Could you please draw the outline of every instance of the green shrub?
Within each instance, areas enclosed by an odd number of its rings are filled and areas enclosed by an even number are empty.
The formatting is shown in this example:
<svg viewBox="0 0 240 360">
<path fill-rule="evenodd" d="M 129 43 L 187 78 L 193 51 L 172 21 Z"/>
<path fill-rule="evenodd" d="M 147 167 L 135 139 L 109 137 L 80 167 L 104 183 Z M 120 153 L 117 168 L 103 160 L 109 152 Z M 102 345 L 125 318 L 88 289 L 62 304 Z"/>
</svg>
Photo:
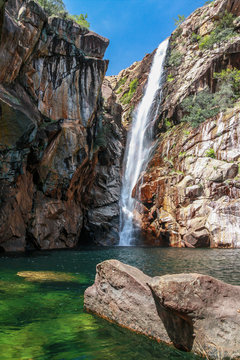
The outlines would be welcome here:
<svg viewBox="0 0 240 360">
<path fill-rule="evenodd" d="M 209 148 L 205 153 L 205 156 L 208 157 L 215 159 L 216 157 L 215 153 L 213 148 Z"/>
<path fill-rule="evenodd" d="M 167 77 L 167 82 L 172 83 L 170 82 L 174 81 L 174 78 L 172 74 L 169 74 Z"/>
<path fill-rule="evenodd" d="M 185 18 L 185 16 L 183 15 L 178 15 L 177 19 L 174 19 L 174 22 L 175 26 L 179 26 L 180 25 L 184 22 Z"/>
<path fill-rule="evenodd" d="M 171 122 L 167 117 L 164 121 L 166 129 L 169 129 L 171 126 Z"/>
<path fill-rule="evenodd" d="M 137 88 L 138 84 L 138 79 L 134 79 L 130 84 L 129 87 L 129 91 L 122 96 L 120 100 L 123 105 L 130 103 L 131 100 Z"/>
<path fill-rule="evenodd" d="M 207 0 L 204 5 L 207 5 L 212 4 L 216 1 L 214 0 Z"/>
<path fill-rule="evenodd" d="M 186 152 L 180 152 L 179 155 L 180 159 L 181 158 L 186 156 Z"/>
<path fill-rule="evenodd" d="M 228 107 L 229 109 L 240 96 L 240 70 L 234 68 L 232 69 L 225 69 L 218 73 L 214 73 L 214 78 L 218 80 L 219 86 L 218 92 L 217 90 L 215 94 L 210 93 L 209 89 L 204 90 L 194 95 L 188 97 L 184 99 L 181 105 L 182 108 L 186 114 L 181 121 L 186 121 L 190 123 L 192 127 L 196 127 L 207 119 L 212 117 L 221 111 L 225 111 Z"/>
<path fill-rule="evenodd" d="M 49 16 L 56 15 L 60 13 L 64 13 L 66 11 L 64 2 L 61 0 L 36 0 L 41 6 L 47 14 Z"/>
<path fill-rule="evenodd" d="M 196 127 L 207 119 L 212 117 L 219 113 L 220 110 L 217 102 L 215 99 L 214 95 L 210 93 L 209 89 L 205 89 L 194 95 L 188 96 L 190 97 L 185 98 L 181 104 L 182 109 L 187 113 L 182 120 L 183 121 L 190 123 L 192 127 Z"/>
<path fill-rule="evenodd" d="M 70 15 L 70 14 L 66 17 L 69 18 L 71 20 L 72 20 L 78 24 L 79 25 L 88 29 L 89 29 L 90 25 L 90 24 L 87 20 L 88 16 L 87 14 L 83 15 L 84 14 L 76 15 Z"/>
<path fill-rule="evenodd" d="M 126 75 L 125 77 L 123 77 L 118 81 L 116 85 L 115 90 L 117 94 L 120 94 L 123 90 L 122 86 L 126 83 L 127 79 Z"/>
<path fill-rule="evenodd" d="M 131 105 L 131 106 L 128 112 L 128 123 L 131 123 L 133 118 L 134 108 L 135 110 L 135 105 Z"/>
<path fill-rule="evenodd" d="M 214 45 L 215 41 L 215 38 L 209 35 L 205 35 L 207 36 L 201 37 L 199 39 L 199 49 L 201 50 L 209 48 Z"/>
<path fill-rule="evenodd" d="M 239 70 L 235 68 L 233 69 L 225 69 L 218 73 L 214 73 L 214 78 L 218 80 L 218 82 L 220 85 L 219 90 L 215 93 L 215 98 L 218 103 L 221 110 L 225 110 L 233 105 L 233 104 L 240 94 L 240 70 Z"/>
<path fill-rule="evenodd" d="M 177 50 L 172 50 L 170 57 L 168 61 L 168 65 L 172 67 L 174 66 L 177 67 L 181 64 L 182 60 L 182 55 L 183 57 L 182 53 Z"/>
<path fill-rule="evenodd" d="M 172 39 L 172 46 L 174 41 L 175 42 L 176 39 L 182 34 L 183 30 L 181 27 L 178 27 L 172 35 L 171 41 Z"/>
<path fill-rule="evenodd" d="M 240 70 L 234 68 L 232 69 L 225 69 L 223 70 L 219 73 L 214 72 L 214 78 L 218 80 L 218 83 L 219 81 L 221 85 L 226 84 L 231 84 L 235 95 L 240 95 Z"/>
<path fill-rule="evenodd" d="M 116 93 L 119 94 L 123 91 L 122 87 L 120 87 L 117 91 L 116 89 Z"/>
<path fill-rule="evenodd" d="M 73 15 L 69 14 L 67 10 L 63 1 L 64 0 L 35 0 L 44 10 L 48 16 L 57 16 L 63 18 L 72 20 L 81 26 L 87 28 L 91 27 L 90 26 L 89 22 L 87 20 L 88 15 L 87 14 L 83 15 L 84 14 L 77 15 Z"/>
<path fill-rule="evenodd" d="M 228 83 L 223 83 L 220 87 L 219 91 L 215 93 L 214 98 L 215 96 L 215 100 L 218 105 L 220 110 L 223 111 L 227 110 L 226 109 L 231 107 L 235 101 L 235 97 L 233 88 L 232 84 Z"/>
<path fill-rule="evenodd" d="M 118 82 L 116 86 L 116 90 L 117 89 L 125 84 L 127 80 L 127 79 L 126 75 L 125 77 L 122 77 Z"/>
<path fill-rule="evenodd" d="M 201 37 L 201 36 L 196 34 L 194 31 L 191 36 L 191 42 L 194 43 L 199 41 Z"/>
<path fill-rule="evenodd" d="M 235 29 L 233 23 L 234 19 L 234 15 L 225 11 L 225 12 L 222 17 L 219 21 L 216 27 L 210 34 L 203 37 L 200 36 L 198 40 L 199 40 L 199 48 L 202 50 L 211 48 L 214 44 L 219 43 L 223 41 L 229 40 L 231 38 L 236 35 Z"/>
</svg>

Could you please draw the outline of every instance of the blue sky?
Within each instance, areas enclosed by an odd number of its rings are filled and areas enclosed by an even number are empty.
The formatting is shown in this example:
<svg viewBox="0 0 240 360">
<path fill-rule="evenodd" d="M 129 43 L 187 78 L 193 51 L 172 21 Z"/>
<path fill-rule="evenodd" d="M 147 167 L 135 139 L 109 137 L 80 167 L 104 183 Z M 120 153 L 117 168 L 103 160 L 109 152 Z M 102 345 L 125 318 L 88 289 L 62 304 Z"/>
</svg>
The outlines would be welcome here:
<svg viewBox="0 0 240 360">
<path fill-rule="evenodd" d="M 174 21 L 178 14 L 187 16 L 197 8 L 203 5 L 206 0 L 110 0 L 66 0 L 65 3 L 68 10 L 71 14 L 87 13 L 89 21 L 91 25 L 91 29 L 101 35 L 110 39 L 110 44 L 104 57 L 110 61 L 107 75 L 116 75 L 123 69 L 129 66 L 135 61 L 141 60 L 146 54 L 151 52 L 167 37 L 168 37 L 175 28 Z"/>
</svg>

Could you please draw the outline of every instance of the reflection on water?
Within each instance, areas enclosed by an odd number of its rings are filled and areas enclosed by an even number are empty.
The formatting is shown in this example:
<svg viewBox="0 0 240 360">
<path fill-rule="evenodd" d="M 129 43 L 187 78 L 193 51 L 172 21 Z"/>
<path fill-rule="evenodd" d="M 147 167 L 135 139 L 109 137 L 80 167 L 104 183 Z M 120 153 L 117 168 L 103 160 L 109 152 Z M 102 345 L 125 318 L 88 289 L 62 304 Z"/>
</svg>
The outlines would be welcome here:
<svg viewBox="0 0 240 360">
<path fill-rule="evenodd" d="M 83 292 L 94 281 L 96 264 L 104 260 L 114 258 L 139 268 L 150 276 L 161 275 L 168 273 L 193 272 L 198 272 L 214 276 L 229 283 L 240 285 L 240 250 L 179 249 L 145 248 L 116 248 L 82 249 L 75 251 L 44 252 L 12 257 L 2 256 L 0 260 L 0 360 L 68 360 L 93 359 L 100 360 L 111 359 L 115 360 L 142 359 L 193 359 L 198 357 L 184 353 L 118 327 L 94 316 L 83 312 Z M 17 273 L 26 276 L 21 278 Z"/>
</svg>

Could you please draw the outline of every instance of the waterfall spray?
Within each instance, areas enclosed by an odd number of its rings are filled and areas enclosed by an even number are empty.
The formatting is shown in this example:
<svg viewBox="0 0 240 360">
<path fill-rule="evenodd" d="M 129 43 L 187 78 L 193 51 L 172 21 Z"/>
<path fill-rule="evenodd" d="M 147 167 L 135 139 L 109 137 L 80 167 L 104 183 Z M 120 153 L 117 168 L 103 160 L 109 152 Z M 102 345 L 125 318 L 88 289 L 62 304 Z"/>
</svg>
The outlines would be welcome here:
<svg viewBox="0 0 240 360">
<path fill-rule="evenodd" d="M 145 93 L 141 101 L 133 118 L 132 128 L 128 135 L 127 144 L 124 160 L 125 165 L 121 197 L 120 231 L 120 246 L 129 246 L 133 244 L 134 238 L 133 216 L 133 212 L 136 205 L 136 201 L 132 196 L 132 192 L 138 180 L 140 175 L 146 168 L 153 145 L 153 126 L 159 111 L 159 107 L 161 102 L 162 92 L 162 87 L 164 75 L 164 65 L 169 41 L 168 39 L 160 44 L 156 52 L 148 79 Z"/>
</svg>

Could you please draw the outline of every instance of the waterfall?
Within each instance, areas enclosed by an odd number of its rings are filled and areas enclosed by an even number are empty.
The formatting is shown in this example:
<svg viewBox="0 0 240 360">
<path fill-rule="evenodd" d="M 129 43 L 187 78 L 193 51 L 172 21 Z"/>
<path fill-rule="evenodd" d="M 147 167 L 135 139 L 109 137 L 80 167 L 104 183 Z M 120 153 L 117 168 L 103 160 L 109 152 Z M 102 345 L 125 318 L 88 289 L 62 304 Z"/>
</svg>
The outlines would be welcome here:
<svg viewBox="0 0 240 360">
<path fill-rule="evenodd" d="M 126 152 L 125 150 L 124 162 L 125 166 L 121 196 L 120 232 L 120 246 L 131 246 L 134 240 L 133 213 L 137 201 L 132 197 L 132 192 L 138 180 L 140 175 L 146 168 L 153 145 L 153 126 L 158 115 L 162 92 L 161 89 L 164 76 L 164 64 L 169 41 L 168 39 L 160 44 L 156 52 L 148 79 L 145 93 L 133 117 L 132 128 L 128 134 Z"/>
</svg>

